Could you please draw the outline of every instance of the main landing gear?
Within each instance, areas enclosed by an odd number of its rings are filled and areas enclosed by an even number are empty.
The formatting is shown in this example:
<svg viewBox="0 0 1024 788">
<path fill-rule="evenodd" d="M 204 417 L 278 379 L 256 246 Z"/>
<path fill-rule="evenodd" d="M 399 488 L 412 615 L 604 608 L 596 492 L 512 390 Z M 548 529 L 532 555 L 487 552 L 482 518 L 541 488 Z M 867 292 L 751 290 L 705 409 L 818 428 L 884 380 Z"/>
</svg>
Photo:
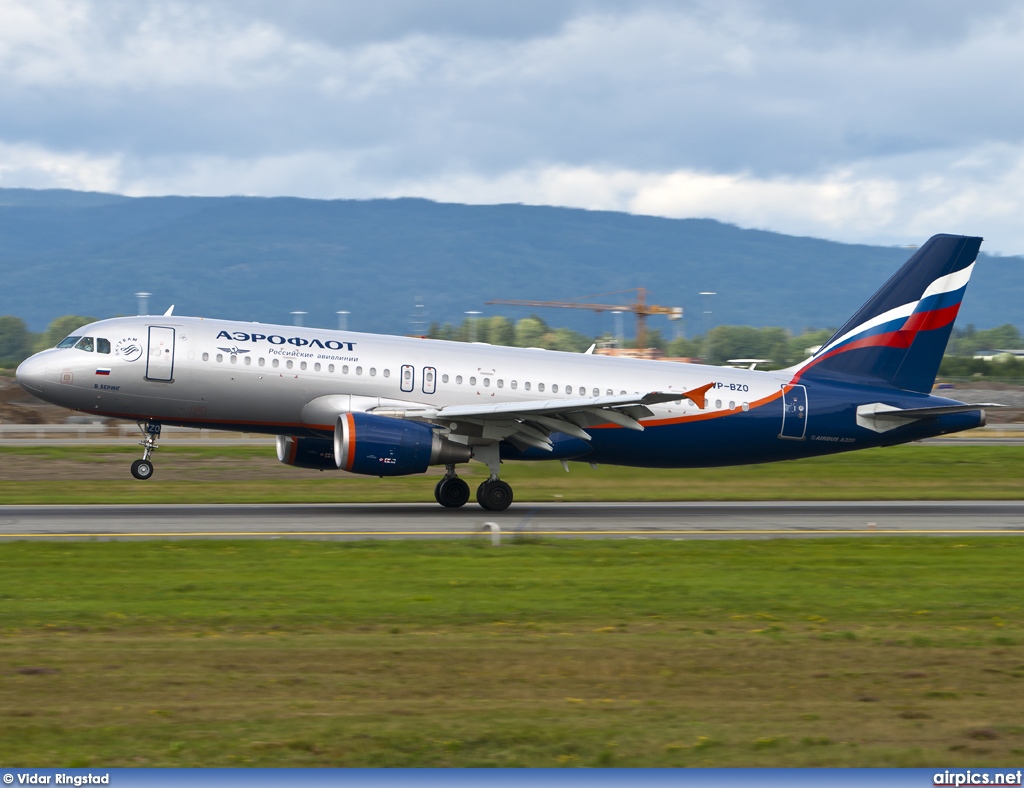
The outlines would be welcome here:
<svg viewBox="0 0 1024 788">
<path fill-rule="evenodd" d="M 450 508 L 459 508 L 468 502 L 470 495 L 470 489 L 468 484 L 456 475 L 455 465 L 446 465 L 446 476 L 438 482 L 434 491 L 435 499 L 443 506 Z"/>
<path fill-rule="evenodd" d="M 497 512 L 503 511 L 509 507 L 513 500 L 513 492 L 511 486 L 497 477 L 500 466 L 500 457 L 497 443 L 491 445 L 475 447 L 473 457 L 483 463 L 487 464 L 490 471 L 490 477 L 479 485 L 476 492 L 476 499 L 480 506 L 486 510 Z M 438 503 L 449 508 L 460 508 L 468 502 L 470 495 L 470 486 L 456 475 L 456 466 L 448 463 L 445 476 L 435 485 L 434 496 Z"/>
<path fill-rule="evenodd" d="M 489 445 L 476 447 L 474 451 L 474 459 L 487 464 L 490 472 L 490 477 L 478 486 L 476 497 L 481 507 L 487 510 L 497 512 L 506 510 L 511 504 L 513 500 L 513 492 L 511 486 L 499 479 L 500 463 L 500 457 L 498 444 L 494 443 Z"/>
<path fill-rule="evenodd" d="M 491 478 L 480 484 L 476 494 L 477 500 L 481 507 L 490 511 L 503 511 L 509 507 L 513 500 L 513 492 L 511 486 L 497 478 Z"/>
<path fill-rule="evenodd" d="M 161 424 L 153 422 L 139 422 L 138 425 L 145 438 L 138 443 L 145 448 L 143 458 L 133 462 L 131 468 L 132 475 L 137 479 L 146 480 L 152 477 L 154 470 L 153 464 L 150 460 L 151 455 L 158 447 L 156 441 L 161 435 Z"/>
</svg>

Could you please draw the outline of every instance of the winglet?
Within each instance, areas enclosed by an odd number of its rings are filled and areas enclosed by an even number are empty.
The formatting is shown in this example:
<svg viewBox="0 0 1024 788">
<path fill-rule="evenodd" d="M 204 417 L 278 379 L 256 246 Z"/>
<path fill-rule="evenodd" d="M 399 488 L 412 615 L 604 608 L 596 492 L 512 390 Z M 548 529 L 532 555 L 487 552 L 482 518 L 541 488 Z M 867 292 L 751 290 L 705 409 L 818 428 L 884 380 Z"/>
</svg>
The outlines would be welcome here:
<svg viewBox="0 0 1024 788">
<path fill-rule="evenodd" d="M 684 393 L 681 397 L 689 399 L 702 410 L 706 408 L 706 395 L 709 390 L 714 387 L 715 383 L 711 382 L 700 387 L 696 388 Z"/>
</svg>

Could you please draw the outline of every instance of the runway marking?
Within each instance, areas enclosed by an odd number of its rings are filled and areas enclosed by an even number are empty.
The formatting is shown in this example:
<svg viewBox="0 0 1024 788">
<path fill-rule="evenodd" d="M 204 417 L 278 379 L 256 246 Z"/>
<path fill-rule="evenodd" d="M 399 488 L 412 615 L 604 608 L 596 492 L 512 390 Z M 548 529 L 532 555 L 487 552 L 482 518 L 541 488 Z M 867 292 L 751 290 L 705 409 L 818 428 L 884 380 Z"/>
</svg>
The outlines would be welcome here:
<svg viewBox="0 0 1024 788">
<path fill-rule="evenodd" d="M 715 535 L 719 536 L 742 535 L 845 535 L 857 534 L 878 535 L 1024 535 L 1024 528 L 994 529 L 873 529 L 755 529 L 688 530 L 670 529 L 648 530 L 537 530 L 502 532 L 506 536 L 636 536 Z M 330 531 L 178 532 L 144 533 L 122 532 L 30 533 L 0 533 L 0 538 L 91 538 L 114 537 L 153 538 L 176 537 L 236 537 L 279 536 L 352 536 L 375 537 L 404 536 L 479 536 L 484 532 L 460 530 L 456 531 Z"/>
</svg>

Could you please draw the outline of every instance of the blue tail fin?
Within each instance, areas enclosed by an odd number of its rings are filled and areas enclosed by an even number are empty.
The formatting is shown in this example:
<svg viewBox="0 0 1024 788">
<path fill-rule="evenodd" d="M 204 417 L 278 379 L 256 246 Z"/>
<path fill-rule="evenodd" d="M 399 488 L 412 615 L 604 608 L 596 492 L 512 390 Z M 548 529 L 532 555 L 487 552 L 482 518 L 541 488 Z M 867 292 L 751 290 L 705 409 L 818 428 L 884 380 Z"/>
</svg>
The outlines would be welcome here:
<svg viewBox="0 0 1024 788">
<path fill-rule="evenodd" d="M 795 379 L 829 379 L 888 386 L 911 391 L 926 392 L 931 390 L 982 241 L 979 237 L 936 235 L 927 241 L 902 267 L 812 358 L 793 369 Z"/>
</svg>

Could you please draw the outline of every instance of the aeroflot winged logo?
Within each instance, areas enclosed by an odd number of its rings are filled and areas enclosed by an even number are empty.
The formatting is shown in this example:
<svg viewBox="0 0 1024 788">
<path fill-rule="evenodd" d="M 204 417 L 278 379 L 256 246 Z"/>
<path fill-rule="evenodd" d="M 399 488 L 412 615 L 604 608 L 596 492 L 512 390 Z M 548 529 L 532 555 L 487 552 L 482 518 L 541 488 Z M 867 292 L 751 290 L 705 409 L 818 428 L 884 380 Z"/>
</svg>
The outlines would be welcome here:
<svg viewBox="0 0 1024 788">
<path fill-rule="evenodd" d="M 346 350 L 352 352 L 356 343 L 336 340 L 323 340 L 316 338 L 310 339 L 303 337 L 294 337 L 286 338 L 280 335 L 266 335 L 258 333 L 249 333 L 238 331 L 232 333 L 222 330 L 215 339 L 225 339 L 237 342 L 257 342 L 265 341 L 272 345 L 290 345 L 297 348 L 306 347 L 333 350 Z M 219 348 L 227 352 L 233 352 L 229 348 Z M 249 352 L 247 351 L 235 351 L 239 352 Z"/>
<path fill-rule="evenodd" d="M 236 356 L 240 354 L 245 354 L 251 352 L 247 349 L 241 349 L 236 346 L 230 347 L 218 347 L 218 350 L 231 355 Z"/>
</svg>

